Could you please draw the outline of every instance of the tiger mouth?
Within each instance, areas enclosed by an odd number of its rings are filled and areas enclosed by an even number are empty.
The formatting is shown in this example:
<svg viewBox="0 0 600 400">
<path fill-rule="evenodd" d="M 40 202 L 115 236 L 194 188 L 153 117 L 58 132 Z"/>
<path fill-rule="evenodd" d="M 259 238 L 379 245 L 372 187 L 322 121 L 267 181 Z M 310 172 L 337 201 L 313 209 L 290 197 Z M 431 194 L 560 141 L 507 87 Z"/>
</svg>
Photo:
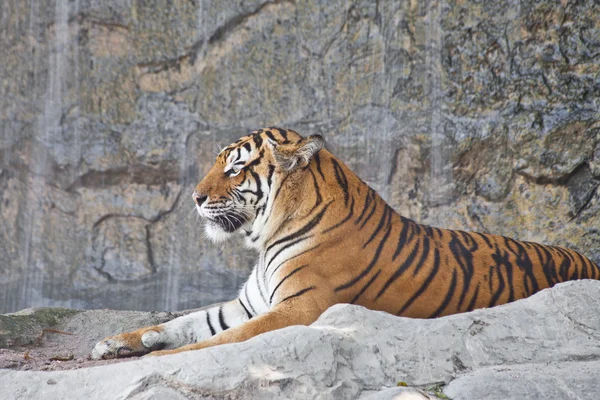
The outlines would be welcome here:
<svg viewBox="0 0 600 400">
<path fill-rule="evenodd" d="M 246 218 L 241 215 L 232 213 L 208 217 L 207 219 L 210 224 L 215 225 L 221 229 L 228 233 L 233 233 L 246 223 Z"/>
</svg>

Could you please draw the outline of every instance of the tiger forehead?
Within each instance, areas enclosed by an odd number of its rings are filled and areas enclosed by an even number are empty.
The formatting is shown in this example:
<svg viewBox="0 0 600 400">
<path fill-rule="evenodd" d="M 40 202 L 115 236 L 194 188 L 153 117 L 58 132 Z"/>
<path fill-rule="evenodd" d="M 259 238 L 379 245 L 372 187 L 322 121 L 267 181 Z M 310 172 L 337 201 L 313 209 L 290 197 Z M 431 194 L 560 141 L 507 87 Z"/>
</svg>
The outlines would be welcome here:
<svg viewBox="0 0 600 400">
<path fill-rule="evenodd" d="M 219 158 L 226 163 L 229 163 L 249 155 L 254 151 L 256 147 L 251 144 L 249 140 L 245 140 L 241 142 L 238 141 L 224 148 L 219 154 L 218 158 Z"/>
<path fill-rule="evenodd" d="M 293 130 L 276 127 L 270 127 L 256 130 L 247 135 L 242 137 L 235 142 L 225 147 L 218 156 L 225 162 L 231 162 L 230 156 L 233 154 L 234 158 L 240 159 L 236 154 L 237 153 L 241 154 L 244 148 L 248 154 L 252 154 L 253 150 L 261 148 L 267 140 L 271 140 L 281 144 L 286 144 L 302 140 L 302 136 Z"/>
</svg>

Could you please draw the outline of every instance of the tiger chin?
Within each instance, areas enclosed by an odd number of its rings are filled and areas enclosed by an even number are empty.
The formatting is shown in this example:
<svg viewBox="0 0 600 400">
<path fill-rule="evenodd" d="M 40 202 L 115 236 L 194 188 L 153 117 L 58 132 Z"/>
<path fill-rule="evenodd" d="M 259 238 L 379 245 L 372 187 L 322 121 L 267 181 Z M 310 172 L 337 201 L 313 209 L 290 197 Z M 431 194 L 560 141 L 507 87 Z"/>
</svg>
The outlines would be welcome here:
<svg viewBox="0 0 600 400">
<path fill-rule="evenodd" d="M 244 341 L 262 333 L 292 325 L 310 325 L 329 307 L 338 303 L 351 303 L 405 317 L 433 318 L 511 302 L 564 281 L 578 279 L 600 279 L 600 268 L 582 255 L 572 250 L 516 240 L 496 235 L 442 229 L 419 224 L 398 214 L 371 188 L 358 177 L 341 161 L 324 148 L 323 138 L 318 135 L 303 137 L 290 129 L 268 128 L 255 131 L 223 149 L 205 178 L 197 185 L 192 197 L 199 215 L 205 220 L 207 236 L 217 242 L 226 240 L 234 234 L 244 234 L 247 245 L 257 250 L 259 259 L 236 299 L 164 323 L 109 337 L 99 342 L 91 352 L 94 359 L 145 355 L 162 355 Z"/>
</svg>

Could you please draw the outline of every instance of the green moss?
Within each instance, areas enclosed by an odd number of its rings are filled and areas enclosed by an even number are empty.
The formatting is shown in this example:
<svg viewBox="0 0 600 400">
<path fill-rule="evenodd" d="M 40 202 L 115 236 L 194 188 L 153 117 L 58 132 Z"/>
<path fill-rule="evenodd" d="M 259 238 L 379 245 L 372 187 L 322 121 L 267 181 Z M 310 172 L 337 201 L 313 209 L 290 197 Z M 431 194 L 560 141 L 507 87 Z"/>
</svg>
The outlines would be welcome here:
<svg viewBox="0 0 600 400">
<path fill-rule="evenodd" d="M 0 348 L 10 347 L 16 345 L 25 345 L 33 343 L 40 339 L 44 329 L 51 329 L 55 327 L 59 324 L 66 318 L 81 312 L 81 310 L 77 310 L 64 308 L 43 307 L 41 308 L 28 309 L 16 313 L 0 315 Z"/>
<path fill-rule="evenodd" d="M 434 395 L 440 399 L 448 400 L 452 399 L 443 393 L 443 388 L 445 387 L 445 383 L 439 383 L 424 389 L 428 392 Z"/>
</svg>

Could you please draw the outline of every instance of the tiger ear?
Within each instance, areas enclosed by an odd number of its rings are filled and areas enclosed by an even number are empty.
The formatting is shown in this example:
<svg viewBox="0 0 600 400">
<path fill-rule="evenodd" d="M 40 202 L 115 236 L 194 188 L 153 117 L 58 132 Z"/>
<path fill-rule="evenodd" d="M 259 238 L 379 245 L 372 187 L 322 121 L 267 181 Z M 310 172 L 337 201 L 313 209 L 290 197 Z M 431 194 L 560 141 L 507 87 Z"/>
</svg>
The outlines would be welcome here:
<svg viewBox="0 0 600 400">
<path fill-rule="evenodd" d="M 296 143 L 288 144 L 280 144 L 270 139 L 268 141 L 276 162 L 281 169 L 287 172 L 291 172 L 297 168 L 308 165 L 313 156 L 324 146 L 324 140 L 322 136 L 318 135 L 311 135 Z"/>
</svg>

